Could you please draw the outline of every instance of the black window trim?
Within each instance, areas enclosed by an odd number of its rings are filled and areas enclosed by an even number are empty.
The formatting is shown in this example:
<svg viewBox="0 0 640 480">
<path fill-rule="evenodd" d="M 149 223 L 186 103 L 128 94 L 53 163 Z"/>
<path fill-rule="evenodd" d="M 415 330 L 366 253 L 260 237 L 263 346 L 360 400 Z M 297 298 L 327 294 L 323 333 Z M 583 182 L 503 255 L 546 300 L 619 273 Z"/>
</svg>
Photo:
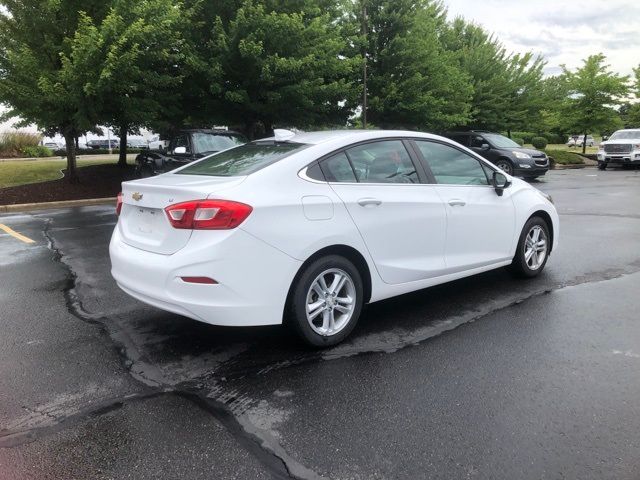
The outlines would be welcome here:
<svg viewBox="0 0 640 480">
<path fill-rule="evenodd" d="M 315 183 L 349 185 L 353 185 L 404 186 L 431 185 L 429 174 L 424 168 L 423 164 L 411 143 L 412 139 L 422 139 L 423 137 L 399 137 L 385 137 L 365 140 L 341 147 L 311 162 L 298 171 L 298 176 L 303 179 Z M 416 171 L 418 177 L 419 183 L 371 183 L 359 182 L 351 160 L 346 150 L 366 144 L 399 139 L 403 144 Z M 357 182 L 344 182 L 328 181 L 323 171 L 324 180 L 318 180 L 307 176 L 306 172 L 310 167 L 336 155 L 342 152 L 345 152 Z"/>
<path fill-rule="evenodd" d="M 451 141 L 457 144 L 453 144 L 435 139 L 423 138 L 413 138 L 412 140 L 414 149 L 423 167 L 428 173 L 432 185 L 442 185 L 458 187 L 487 187 L 494 188 L 491 184 L 492 179 L 487 176 L 486 170 L 482 168 L 483 172 L 487 178 L 488 185 L 473 185 L 451 184 L 438 183 L 427 161 L 422 154 L 416 142 L 421 141 L 436 143 L 447 146 L 467 155 L 477 160 L 482 166 L 486 166 L 490 171 L 495 172 L 498 170 L 489 162 L 472 151 L 468 151 L 462 148 L 459 148 L 459 144 L 451 139 Z"/>
</svg>

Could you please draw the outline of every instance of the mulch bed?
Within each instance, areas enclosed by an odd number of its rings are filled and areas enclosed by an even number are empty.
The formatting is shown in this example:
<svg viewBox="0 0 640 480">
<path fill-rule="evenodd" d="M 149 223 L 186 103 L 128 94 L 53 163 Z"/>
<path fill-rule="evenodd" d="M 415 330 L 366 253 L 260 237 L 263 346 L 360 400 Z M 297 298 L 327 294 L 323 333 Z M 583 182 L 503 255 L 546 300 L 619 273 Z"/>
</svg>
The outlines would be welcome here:
<svg viewBox="0 0 640 480">
<path fill-rule="evenodd" d="M 118 167 L 116 163 L 82 167 L 78 169 L 79 184 L 70 184 L 66 178 L 50 181 L 30 184 L 0 189 L 0 205 L 5 205 L 47 202 L 98 198 L 115 197 L 121 190 L 121 182 L 135 178 L 133 165 L 129 165 L 125 168 Z"/>
</svg>

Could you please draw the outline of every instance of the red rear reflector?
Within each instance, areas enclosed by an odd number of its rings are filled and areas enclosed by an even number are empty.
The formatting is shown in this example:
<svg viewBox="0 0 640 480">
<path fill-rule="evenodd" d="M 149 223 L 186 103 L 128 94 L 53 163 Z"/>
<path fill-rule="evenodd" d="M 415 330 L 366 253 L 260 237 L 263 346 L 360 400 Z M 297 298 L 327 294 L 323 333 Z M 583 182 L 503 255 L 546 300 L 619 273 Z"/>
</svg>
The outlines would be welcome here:
<svg viewBox="0 0 640 480">
<path fill-rule="evenodd" d="M 183 281 L 187 283 L 206 284 L 217 284 L 219 283 L 215 280 L 208 277 L 180 277 L 182 281 Z"/>
<path fill-rule="evenodd" d="M 123 201 L 123 195 L 121 191 L 117 196 L 116 213 L 117 216 L 119 216 L 121 212 Z"/>
<path fill-rule="evenodd" d="M 242 223 L 249 215 L 252 211 L 252 207 L 242 203 L 224 200 L 194 200 L 171 205 L 164 209 L 172 226 L 177 229 L 210 229 L 214 230 L 233 229 Z"/>
</svg>

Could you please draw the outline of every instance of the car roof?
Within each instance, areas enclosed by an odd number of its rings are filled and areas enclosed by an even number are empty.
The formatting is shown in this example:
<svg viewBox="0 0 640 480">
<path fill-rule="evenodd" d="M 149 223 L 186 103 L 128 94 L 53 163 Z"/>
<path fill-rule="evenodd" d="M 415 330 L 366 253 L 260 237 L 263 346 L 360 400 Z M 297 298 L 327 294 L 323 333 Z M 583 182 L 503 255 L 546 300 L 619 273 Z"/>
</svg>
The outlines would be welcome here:
<svg viewBox="0 0 640 480">
<path fill-rule="evenodd" d="M 205 133 L 217 135 L 223 135 L 227 134 L 236 135 L 243 135 L 239 132 L 231 130 L 215 129 L 181 129 L 177 134 L 188 133 Z"/>
<path fill-rule="evenodd" d="M 285 138 L 289 142 L 316 145 L 338 141 L 344 141 L 353 142 L 357 141 L 389 137 L 407 137 L 440 138 L 436 135 L 422 132 L 397 130 L 348 130 L 332 130 L 324 131 L 302 132 L 296 133 L 292 136 Z M 276 137 L 259 139 L 259 141 L 279 141 Z"/>
</svg>

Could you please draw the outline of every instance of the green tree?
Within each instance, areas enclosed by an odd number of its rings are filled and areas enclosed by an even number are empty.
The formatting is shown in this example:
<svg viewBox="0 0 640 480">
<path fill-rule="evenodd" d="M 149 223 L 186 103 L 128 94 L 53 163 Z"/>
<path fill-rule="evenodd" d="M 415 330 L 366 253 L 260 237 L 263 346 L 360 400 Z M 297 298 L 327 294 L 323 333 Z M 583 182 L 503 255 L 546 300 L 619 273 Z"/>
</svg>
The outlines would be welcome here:
<svg viewBox="0 0 640 480">
<path fill-rule="evenodd" d="M 634 76 L 632 89 L 634 96 L 634 100 L 627 102 L 621 106 L 619 111 L 625 128 L 640 128 L 640 66 L 634 69 Z"/>
<path fill-rule="evenodd" d="M 530 128 L 532 124 L 539 121 L 544 103 L 542 99 L 542 79 L 544 63 L 543 59 L 530 53 L 519 55 L 510 55 L 496 37 L 486 32 L 481 26 L 468 22 L 459 17 L 452 21 L 443 32 L 442 39 L 446 49 L 454 53 L 460 67 L 470 77 L 473 88 L 471 103 L 470 119 L 465 125 L 472 127 L 498 131 Z"/>
<path fill-rule="evenodd" d="M 473 90 L 468 76 L 459 66 L 454 55 L 445 49 L 440 39 L 440 35 L 446 24 L 446 12 L 441 3 L 428 0 L 364 0 L 366 4 L 366 31 L 364 41 L 368 75 L 368 102 L 367 115 L 370 121 L 382 127 L 439 130 L 467 122 L 470 117 L 470 102 Z M 361 5 L 356 4 L 356 18 L 362 20 Z"/>
<path fill-rule="evenodd" d="M 109 6 L 105 2 L 92 0 L 61 0 L 51 1 L 29 0 L 0 0 L 0 36 L 0 102 L 9 108 L 8 116 L 19 116 L 24 124 L 35 124 L 43 131 L 60 133 L 65 139 L 67 154 L 67 177 L 70 182 L 77 182 L 76 161 L 76 138 L 84 131 L 93 129 L 97 121 L 96 110 L 88 98 L 80 79 L 76 76 L 74 63 L 78 59 L 73 52 L 74 36 L 79 24 L 87 17 L 99 22 L 106 14 Z"/>
<path fill-rule="evenodd" d="M 210 118 L 234 125 L 240 125 L 250 138 L 256 137 L 261 127 L 267 135 L 272 132 L 274 125 L 307 127 L 329 125 L 344 125 L 350 113 L 350 107 L 359 92 L 354 78 L 359 59 L 346 56 L 348 45 L 335 18 L 335 2 L 312 0 L 270 1 L 244 0 L 233 7 L 233 1 L 223 2 L 211 26 L 211 39 L 203 50 L 201 64 L 214 66 L 206 71 L 208 82 L 207 95 L 213 95 L 209 104 Z"/>
<path fill-rule="evenodd" d="M 584 135 L 583 148 L 583 154 L 586 150 L 586 137 L 588 133 L 597 131 L 610 129 L 620 123 L 619 113 L 614 108 L 621 105 L 630 90 L 628 76 L 621 76 L 610 71 L 608 66 L 605 62 L 605 56 L 600 54 L 590 56 L 583 61 L 583 66 L 573 72 L 563 66 L 563 78 L 567 88 L 568 96 L 563 103 L 563 112 L 571 128 Z"/>
<path fill-rule="evenodd" d="M 74 64 L 78 78 L 82 81 L 84 91 L 93 101 L 101 124 L 114 127 L 120 138 L 119 165 L 126 166 L 127 140 L 128 133 L 136 133 L 140 127 L 149 126 L 164 117 L 170 108 L 176 108 L 177 96 L 173 93 L 181 87 L 184 58 L 190 52 L 182 37 L 184 16 L 180 4 L 170 0 L 148 0 L 144 1 L 114 0 L 108 13 L 101 23 L 97 24 L 88 16 L 83 16 L 73 42 L 72 54 L 77 60 Z"/>
</svg>

